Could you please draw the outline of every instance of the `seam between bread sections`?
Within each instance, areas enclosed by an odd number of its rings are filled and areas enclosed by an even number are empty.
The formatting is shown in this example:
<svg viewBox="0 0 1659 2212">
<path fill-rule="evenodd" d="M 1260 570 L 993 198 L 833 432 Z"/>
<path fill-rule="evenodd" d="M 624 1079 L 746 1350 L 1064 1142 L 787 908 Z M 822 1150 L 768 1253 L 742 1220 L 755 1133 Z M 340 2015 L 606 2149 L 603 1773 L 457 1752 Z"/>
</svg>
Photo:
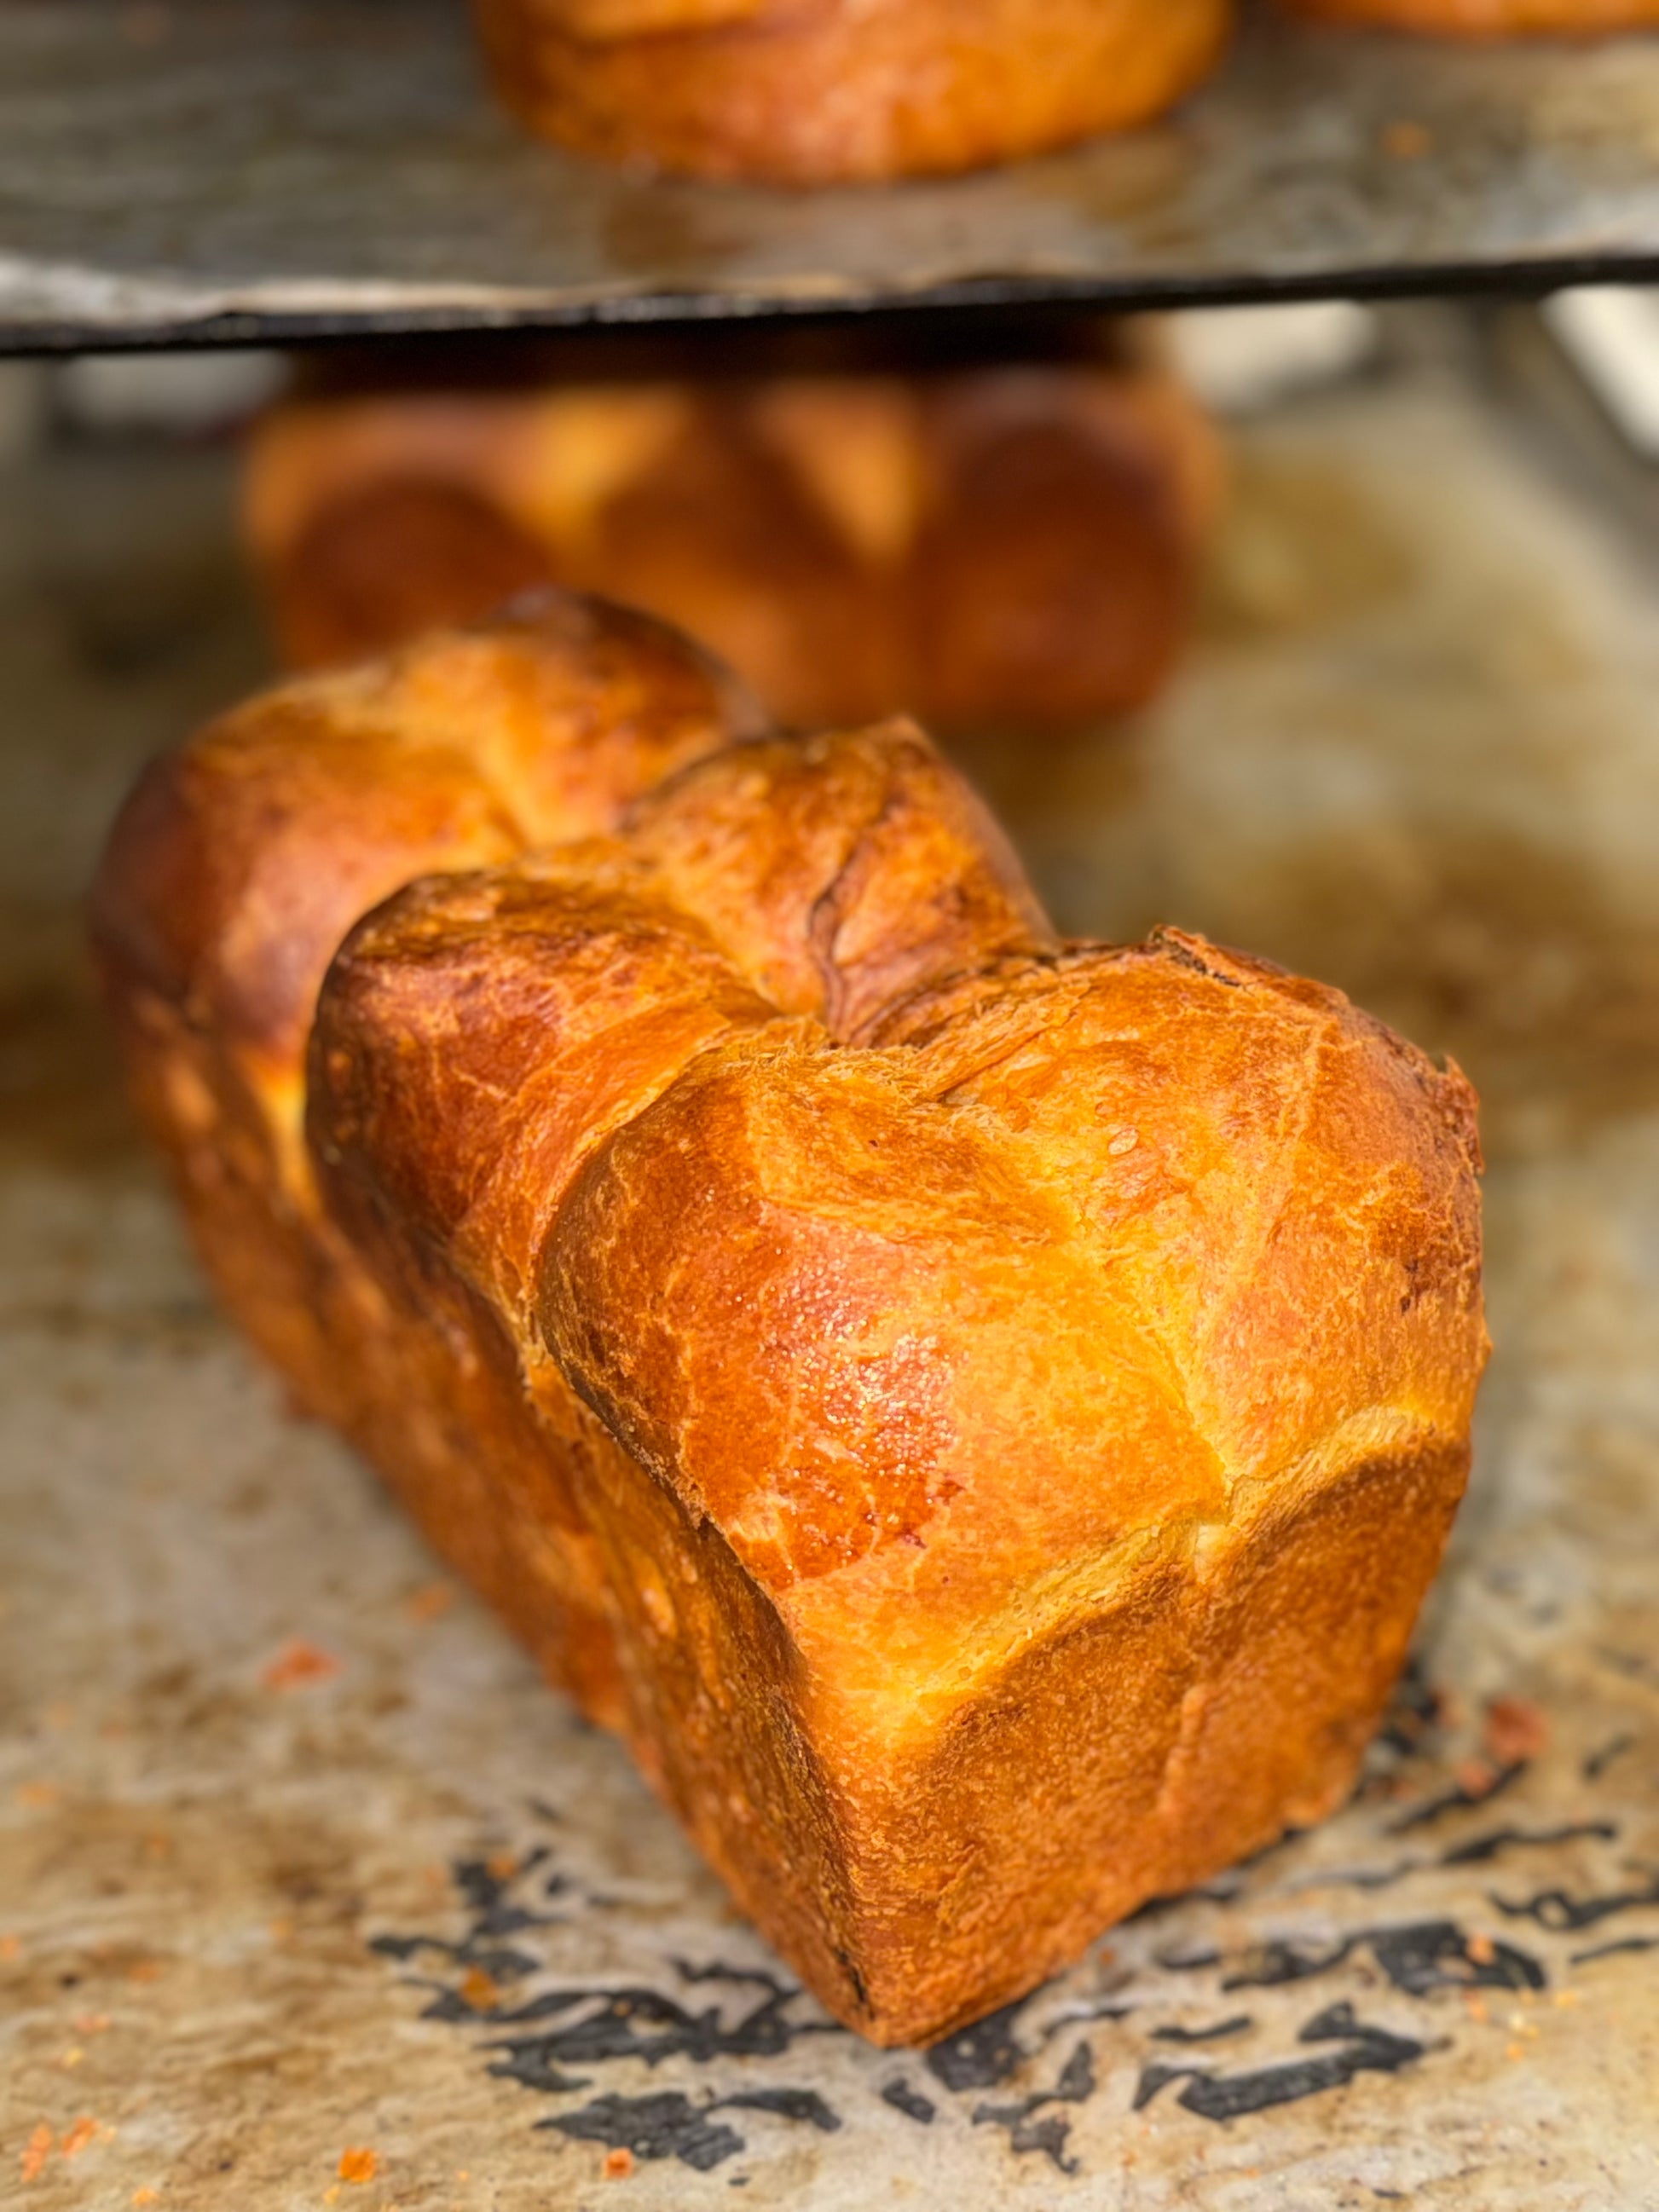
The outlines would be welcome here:
<svg viewBox="0 0 1659 2212">
<path fill-rule="evenodd" d="M 861 1724 L 890 1742 L 923 1739 L 1030 1651 L 1119 1608 L 1139 1583 L 1160 1570 L 1172 1570 L 1201 1583 L 1249 1525 L 1258 1498 L 1280 1512 L 1293 1510 L 1370 1460 L 1403 1458 L 1448 1440 L 1439 1426 L 1410 1405 L 1376 1404 L 1358 1410 L 1309 1450 L 1276 1468 L 1235 1480 L 1222 1514 L 1189 1513 L 1126 1530 L 1104 1547 L 1065 1563 L 1027 1584 L 1013 1601 L 977 1616 L 962 1639 L 961 1650 L 928 1670 L 877 1668 L 862 1690 L 842 1692 Z M 812 1615 L 822 1609 L 838 1634 L 844 1635 L 849 1589 L 868 1565 L 863 1561 L 793 1588 L 776 1601 L 807 1649 L 815 1642 Z"/>
</svg>

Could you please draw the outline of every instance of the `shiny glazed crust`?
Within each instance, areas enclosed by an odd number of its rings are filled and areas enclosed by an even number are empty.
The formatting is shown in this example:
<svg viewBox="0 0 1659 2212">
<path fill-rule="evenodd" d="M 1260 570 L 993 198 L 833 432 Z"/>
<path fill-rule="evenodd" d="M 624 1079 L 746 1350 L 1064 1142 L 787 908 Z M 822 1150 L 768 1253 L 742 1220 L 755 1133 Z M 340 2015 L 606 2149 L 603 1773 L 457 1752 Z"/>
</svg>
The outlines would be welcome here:
<svg viewBox="0 0 1659 2212">
<path fill-rule="evenodd" d="M 626 599 L 686 628 L 730 659 L 786 724 L 811 728 L 911 710 L 936 729 L 1072 727 L 1143 705 L 1168 678 L 1184 637 L 1202 542 L 1218 501 L 1220 459 L 1211 426 L 1173 379 L 1153 369 L 1068 362 L 899 376 L 844 375 L 309 399 L 273 410 L 254 435 L 246 477 L 246 526 L 285 655 L 296 667 L 317 667 L 385 650 L 439 623 L 477 620 L 525 586 L 553 582 Z"/>
<path fill-rule="evenodd" d="M 913 725 L 778 738 L 714 666 L 641 617 L 556 598 L 509 623 L 429 638 L 385 665 L 298 683 L 245 707 L 150 772 L 117 826 L 95 895 L 99 951 L 143 1103 L 226 1301 L 312 1408 L 347 1431 L 587 1710 L 619 1730 L 743 1905 L 836 2014 L 880 2042 L 929 2039 L 1020 1994 L 1145 1898 L 1191 1883 L 1339 1801 L 1386 1695 L 1462 1489 L 1484 1340 L 1472 1095 L 1334 992 L 1170 930 L 1133 949 L 1060 943 L 990 818 Z"/>
<path fill-rule="evenodd" d="M 583 154 L 712 178 L 813 185 L 966 170 L 1048 149 L 1155 116 L 1193 88 L 1218 58 L 1231 19 L 1231 0 L 476 0 L 485 48 L 501 94 L 530 127 Z"/>
</svg>

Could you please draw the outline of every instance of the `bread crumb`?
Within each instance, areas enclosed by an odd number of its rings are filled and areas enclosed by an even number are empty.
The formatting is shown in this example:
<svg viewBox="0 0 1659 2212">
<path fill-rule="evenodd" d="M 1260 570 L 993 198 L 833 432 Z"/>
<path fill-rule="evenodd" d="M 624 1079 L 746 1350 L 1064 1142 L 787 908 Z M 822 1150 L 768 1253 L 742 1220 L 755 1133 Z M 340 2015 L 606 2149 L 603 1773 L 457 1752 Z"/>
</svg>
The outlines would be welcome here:
<svg viewBox="0 0 1659 2212">
<path fill-rule="evenodd" d="M 1431 150 L 1432 143 L 1431 134 L 1422 124 L 1408 119 L 1397 119 L 1386 125 L 1382 134 L 1382 149 L 1391 159 L 1407 161 L 1420 159 Z"/>
<path fill-rule="evenodd" d="M 328 1652 L 302 1638 L 291 1638 L 263 1671 L 260 1679 L 264 1689 L 279 1692 L 329 1679 L 340 1672 L 340 1662 Z"/>
<path fill-rule="evenodd" d="M 52 2154 L 54 2144 L 53 2130 L 46 2122 L 37 2123 L 28 2138 L 21 2156 L 21 2179 L 26 2184 L 32 2183 L 38 2178 Z"/>
<path fill-rule="evenodd" d="M 481 1967 L 475 1966 L 468 1969 L 460 1984 L 460 1994 L 470 2007 L 477 2012 L 492 2009 L 501 1999 L 500 1987 L 494 1978 Z"/>
<path fill-rule="evenodd" d="M 341 2154 L 337 2170 L 340 2180 L 355 2184 L 365 2184 L 374 2179 L 379 2169 L 378 2155 L 372 2148 L 347 2148 Z"/>
<path fill-rule="evenodd" d="M 98 2124 L 92 2117 L 82 2115 L 65 2133 L 60 2145 L 61 2154 L 66 2160 L 73 2160 L 98 2134 Z"/>
<path fill-rule="evenodd" d="M 151 2186 L 140 2186 L 133 2191 L 130 2201 L 132 2207 L 137 2208 L 137 2212 L 143 2212 L 143 2209 L 154 2204 L 159 2201 L 159 2191 Z"/>
<path fill-rule="evenodd" d="M 1538 1756 L 1547 1747 L 1551 1728 L 1547 1716 L 1536 1705 L 1524 1698 L 1504 1697 L 1491 1700 L 1486 1708 L 1482 1742 L 1488 1755 L 1502 1766 Z"/>
<path fill-rule="evenodd" d="M 609 2150 L 605 2160 L 604 2171 L 607 2179 L 618 2179 L 629 2178 L 633 2173 L 635 2162 L 633 2152 L 625 2147 Z"/>
<path fill-rule="evenodd" d="M 1496 1947 L 1493 1940 L 1489 1935 L 1477 1934 L 1469 1938 L 1467 1947 L 1467 1956 L 1477 1965 L 1486 1966 L 1493 1963 L 1496 1954 Z"/>
</svg>

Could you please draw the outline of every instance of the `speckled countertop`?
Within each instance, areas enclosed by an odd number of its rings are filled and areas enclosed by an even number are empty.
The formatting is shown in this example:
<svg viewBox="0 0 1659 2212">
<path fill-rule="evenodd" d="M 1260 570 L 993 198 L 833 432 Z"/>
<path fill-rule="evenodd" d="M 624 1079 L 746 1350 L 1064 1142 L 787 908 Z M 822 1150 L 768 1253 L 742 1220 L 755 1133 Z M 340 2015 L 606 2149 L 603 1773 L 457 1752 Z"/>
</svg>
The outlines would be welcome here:
<svg viewBox="0 0 1659 2212">
<path fill-rule="evenodd" d="M 610 1742 L 579 1724 L 338 1447 L 293 1419 L 208 1305 L 157 1180 L 128 1128 L 81 972 L 70 897 L 137 757 L 255 676 L 262 652 L 228 544 L 229 461 L 220 453 L 67 452 L 18 465 L 0 507 L 0 2199 L 34 2211 L 154 2206 L 161 2212 L 703 2211 L 710 2206 L 1328 2209 L 1395 2203 L 1474 2212 L 1659 2207 L 1659 655 L 1652 568 L 1510 424 L 1431 370 L 1374 382 L 1247 430 L 1198 650 L 1173 699 L 1137 729 L 1053 749 L 977 747 L 972 757 L 1068 924 L 1122 934 L 1167 916 L 1327 973 L 1468 1065 L 1486 1094 L 1494 1360 L 1474 1487 L 1393 1725 L 1349 1809 L 1200 1893 L 1143 1913 L 1060 1983 L 928 2055 L 873 2053 L 827 2023 L 738 1919 Z"/>
</svg>

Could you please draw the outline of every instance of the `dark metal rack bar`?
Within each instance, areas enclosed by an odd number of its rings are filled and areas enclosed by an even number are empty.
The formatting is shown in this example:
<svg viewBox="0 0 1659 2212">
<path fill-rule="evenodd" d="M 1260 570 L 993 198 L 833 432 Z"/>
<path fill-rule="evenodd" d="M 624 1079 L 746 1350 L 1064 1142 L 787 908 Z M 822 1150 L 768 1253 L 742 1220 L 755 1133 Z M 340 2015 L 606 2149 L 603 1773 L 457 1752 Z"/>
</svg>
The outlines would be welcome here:
<svg viewBox="0 0 1659 2212">
<path fill-rule="evenodd" d="M 1223 74 L 1176 117 L 1143 132 L 981 176 L 888 189 L 793 194 L 630 177 L 580 163 L 524 138 L 487 97 L 460 0 L 210 0 L 136 8 L 126 0 L 0 0 L 0 349 L 15 351 L 294 339 L 392 331 L 799 316 L 916 306 L 1082 299 L 1122 306 L 1461 289 L 1539 290 L 1563 282 L 1659 276 L 1659 39 L 1469 49 L 1252 19 Z"/>
</svg>

